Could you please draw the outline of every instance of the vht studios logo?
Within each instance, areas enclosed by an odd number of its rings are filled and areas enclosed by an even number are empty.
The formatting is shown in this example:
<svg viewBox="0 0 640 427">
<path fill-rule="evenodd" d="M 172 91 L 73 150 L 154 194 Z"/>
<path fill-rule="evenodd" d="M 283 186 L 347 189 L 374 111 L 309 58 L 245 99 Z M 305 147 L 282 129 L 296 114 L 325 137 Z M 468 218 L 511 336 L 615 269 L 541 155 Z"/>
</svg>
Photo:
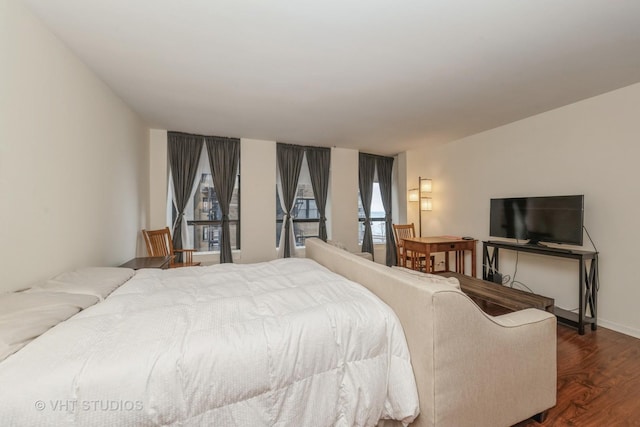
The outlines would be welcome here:
<svg viewBox="0 0 640 427">
<path fill-rule="evenodd" d="M 140 411 L 144 409 L 142 401 L 120 400 L 51 400 L 47 401 L 39 400 L 34 402 L 35 410 L 42 411 L 48 410 L 56 412 L 68 412 L 72 413 L 77 412 L 92 411 L 96 412 L 127 411 Z"/>
</svg>

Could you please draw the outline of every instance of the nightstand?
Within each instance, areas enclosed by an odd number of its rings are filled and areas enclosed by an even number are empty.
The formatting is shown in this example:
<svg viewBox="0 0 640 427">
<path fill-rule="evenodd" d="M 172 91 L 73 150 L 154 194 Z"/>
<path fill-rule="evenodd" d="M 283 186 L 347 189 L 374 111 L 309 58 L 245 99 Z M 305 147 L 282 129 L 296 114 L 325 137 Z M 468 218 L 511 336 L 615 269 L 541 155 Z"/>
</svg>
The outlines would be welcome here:
<svg viewBox="0 0 640 427">
<path fill-rule="evenodd" d="M 136 270 L 140 269 L 147 268 L 168 269 L 171 258 L 169 255 L 165 257 L 142 257 L 134 258 L 118 267 L 129 268 Z"/>
</svg>

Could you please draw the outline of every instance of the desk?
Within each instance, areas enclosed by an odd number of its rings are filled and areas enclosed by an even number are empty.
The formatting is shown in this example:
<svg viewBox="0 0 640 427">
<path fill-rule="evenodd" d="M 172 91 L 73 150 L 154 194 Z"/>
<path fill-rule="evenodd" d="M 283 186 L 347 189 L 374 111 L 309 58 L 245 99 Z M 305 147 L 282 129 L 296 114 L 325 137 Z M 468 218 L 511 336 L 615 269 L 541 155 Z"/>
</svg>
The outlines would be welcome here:
<svg viewBox="0 0 640 427">
<path fill-rule="evenodd" d="M 168 256 L 165 257 L 161 256 L 159 257 L 142 257 L 134 258 L 118 267 L 129 268 L 136 270 L 144 268 L 151 268 L 168 269 L 170 261 L 172 257 Z"/>
<path fill-rule="evenodd" d="M 450 271 L 449 252 L 455 252 L 455 261 L 456 271 L 464 274 L 465 261 L 464 251 L 471 251 L 471 276 L 476 277 L 476 246 L 477 240 L 466 240 L 458 238 L 443 236 L 435 237 L 416 237 L 403 239 L 405 250 L 410 251 L 415 260 L 412 265 L 418 265 L 417 261 L 422 255 L 428 261 L 432 253 L 439 252 L 445 252 L 445 271 Z"/>
</svg>

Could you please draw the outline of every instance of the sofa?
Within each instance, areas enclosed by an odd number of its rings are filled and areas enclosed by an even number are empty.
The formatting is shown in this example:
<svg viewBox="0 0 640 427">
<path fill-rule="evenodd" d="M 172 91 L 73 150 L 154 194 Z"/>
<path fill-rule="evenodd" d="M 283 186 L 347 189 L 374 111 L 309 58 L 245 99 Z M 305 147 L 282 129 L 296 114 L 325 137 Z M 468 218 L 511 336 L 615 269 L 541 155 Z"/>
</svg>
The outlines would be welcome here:
<svg viewBox="0 0 640 427">
<path fill-rule="evenodd" d="M 368 288 L 395 311 L 403 327 L 409 348 L 420 401 L 420 414 L 411 426 L 485 426 L 489 427 L 510 426 L 533 416 L 543 417 L 546 410 L 556 404 L 556 318 L 551 313 L 535 309 L 528 309 L 499 316 L 491 316 L 483 312 L 475 303 L 448 280 L 439 276 L 409 274 L 403 271 L 372 262 L 315 239 L 306 239 L 306 256 L 335 272 Z"/>
</svg>

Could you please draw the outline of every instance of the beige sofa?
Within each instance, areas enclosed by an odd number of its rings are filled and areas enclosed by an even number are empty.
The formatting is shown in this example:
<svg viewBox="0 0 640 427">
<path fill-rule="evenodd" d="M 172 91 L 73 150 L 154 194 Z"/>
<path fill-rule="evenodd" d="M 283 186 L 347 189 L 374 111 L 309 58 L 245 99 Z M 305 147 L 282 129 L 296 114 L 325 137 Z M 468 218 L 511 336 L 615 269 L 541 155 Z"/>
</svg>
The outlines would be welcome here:
<svg viewBox="0 0 640 427">
<path fill-rule="evenodd" d="M 306 257 L 313 259 L 331 270 L 365 286 L 394 309 L 403 326 L 412 358 L 412 364 L 418 388 L 421 414 L 411 426 L 486 426 L 490 427 L 509 426 L 540 413 L 556 404 L 556 319 L 552 314 L 536 309 L 529 309 L 495 317 L 487 315 L 461 291 L 442 280 L 419 277 L 369 261 L 329 245 L 317 239 L 306 239 Z"/>
</svg>

